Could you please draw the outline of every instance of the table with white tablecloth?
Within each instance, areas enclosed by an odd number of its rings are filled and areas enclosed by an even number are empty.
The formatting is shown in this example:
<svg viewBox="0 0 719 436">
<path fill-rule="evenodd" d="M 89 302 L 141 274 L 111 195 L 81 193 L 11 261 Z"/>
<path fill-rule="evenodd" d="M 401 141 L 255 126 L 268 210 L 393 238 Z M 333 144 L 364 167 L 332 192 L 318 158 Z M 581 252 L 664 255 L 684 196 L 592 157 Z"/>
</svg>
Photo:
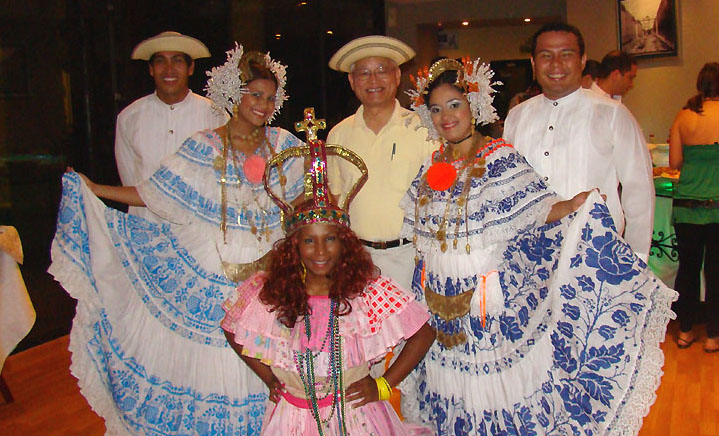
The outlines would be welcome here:
<svg viewBox="0 0 719 436">
<path fill-rule="evenodd" d="M 36 314 L 24 283 L 18 264 L 23 262 L 23 254 L 19 236 L 15 228 L 10 226 L 0 226 L 0 373 L 7 357 L 24 337 L 28 334 L 34 323 Z M 7 393 L 3 390 L 6 402 L 10 400 Z M 0 378 L 0 388 L 5 388 L 4 383 Z"/>
</svg>

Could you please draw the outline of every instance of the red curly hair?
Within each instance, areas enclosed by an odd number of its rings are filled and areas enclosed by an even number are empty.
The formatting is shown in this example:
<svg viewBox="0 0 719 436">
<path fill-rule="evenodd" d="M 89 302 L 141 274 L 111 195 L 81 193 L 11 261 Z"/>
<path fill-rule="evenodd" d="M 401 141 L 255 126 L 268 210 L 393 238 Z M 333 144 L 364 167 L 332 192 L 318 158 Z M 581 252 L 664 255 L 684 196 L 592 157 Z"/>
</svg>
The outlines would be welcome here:
<svg viewBox="0 0 719 436">
<path fill-rule="evenodd" d="M 298 231 L 275 243 L 272 253 L 265 283 L 259 295 L 260 300 L 278 313 L 278 319 L 290 329 L 294 326 L 298 317 L 308 315 L 310 311 L 307 294 L 300 276 L 300 258 L 298 244 Z M 354 232 L 343 226 L 337 226 L 338 235 L 342 248 L 339 262 L 330 274 L 331 284 L 328 296 L 339 301 L 337 316 L 346 315 L 351 311 L 350 300 L 361 294 L 368 283 L 378 277 L 378 269 Z"/>
</svg>

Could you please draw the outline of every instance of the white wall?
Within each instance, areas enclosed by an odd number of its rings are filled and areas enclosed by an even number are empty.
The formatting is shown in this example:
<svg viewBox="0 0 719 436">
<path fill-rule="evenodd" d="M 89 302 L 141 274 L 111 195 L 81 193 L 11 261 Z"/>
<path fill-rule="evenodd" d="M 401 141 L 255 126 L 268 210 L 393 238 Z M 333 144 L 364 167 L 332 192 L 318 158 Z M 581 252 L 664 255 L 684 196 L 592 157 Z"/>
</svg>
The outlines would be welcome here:
<svg viewBox="0 0 719 436">
<path fill-rule="evenodd" d="M 403 77 L 398 97 L 403 106 L 409 103 L 404 91 L 410 87 L 408 76 L 429 63 L 438 54 L 455 57 L 468 56 L 481 57 L 484 61 L 529 58 L 528 54 L 521 55 L 518 45 L 532 33 L 527 30 L 533 26 L 497 26 L 478 28 L 457 29 L 460 34 L 460 50 L 449 52 L 438 52 L 435 35 L 437 22 L 459 22 L 466 19 L 472 22 L 483 20 L 505 21 L 528 17 L 564 17 L 566 13 L 565 0 L 388 0 L 386 4 L 386 34 L 404 41 L 417 50 L 417 57 L 403 66 Z"/>
<path fill-rule="evenodd" d="M 386 2 L 387 35 L 399 38 L 414 47 L 416 43 L 417 25 L 425 23 L 436 23 L 440 21 L 483 20 L 494 20 L 514 18 L 558 16 L 565 16 L 565 0 L 444 0 L 420 2 L 395 2 L 391 1 Z"/>
<path fill-rule="evenodd" d="M 448 31 L 457 33 L 458 49 L 451 49 L 439 50 L 439 54 L 451 58 L 468 56 L 475 58 L 479 57 L 484 61 L 523 59 L 530 57 L 528 53 L 520 51 L 520 46 L 531 38 L 541 25 L 532 23 L 524 25 L 472 28 L 462 28 Z"/>
</svg>

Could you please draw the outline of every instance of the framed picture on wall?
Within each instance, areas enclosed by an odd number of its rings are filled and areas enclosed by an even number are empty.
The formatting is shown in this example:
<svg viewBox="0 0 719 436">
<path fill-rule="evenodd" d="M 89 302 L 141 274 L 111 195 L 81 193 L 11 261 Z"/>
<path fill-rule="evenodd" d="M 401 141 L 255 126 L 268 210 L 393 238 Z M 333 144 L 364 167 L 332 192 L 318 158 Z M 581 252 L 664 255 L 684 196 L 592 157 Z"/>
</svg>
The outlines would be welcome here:
<svg viewBox="0 0 719 436">
<path fill-rule="evenodd" d="M 618 0 L 619 41 L 620 49 L 638 57 L 652 57 L 677 56 L 677 29 L 676 0 Z"/>
</svg>

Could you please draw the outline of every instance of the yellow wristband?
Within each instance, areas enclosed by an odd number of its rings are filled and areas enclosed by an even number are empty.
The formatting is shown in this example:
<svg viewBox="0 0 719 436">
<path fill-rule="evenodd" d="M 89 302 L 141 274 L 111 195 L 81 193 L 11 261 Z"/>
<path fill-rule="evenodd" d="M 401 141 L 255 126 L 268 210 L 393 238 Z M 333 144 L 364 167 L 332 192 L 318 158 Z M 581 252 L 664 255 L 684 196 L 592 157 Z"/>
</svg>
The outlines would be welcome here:
<svg viewBox="0 0 719 436">
<path fill-rule="evenodd" d="M 391 387 L 387 380 L 383 376 L 375 379 L 377 385 L 378 391 L 378 399 L 381 401 L 386 401 L 390 399 L 392 391 Z"/>
</svg>

